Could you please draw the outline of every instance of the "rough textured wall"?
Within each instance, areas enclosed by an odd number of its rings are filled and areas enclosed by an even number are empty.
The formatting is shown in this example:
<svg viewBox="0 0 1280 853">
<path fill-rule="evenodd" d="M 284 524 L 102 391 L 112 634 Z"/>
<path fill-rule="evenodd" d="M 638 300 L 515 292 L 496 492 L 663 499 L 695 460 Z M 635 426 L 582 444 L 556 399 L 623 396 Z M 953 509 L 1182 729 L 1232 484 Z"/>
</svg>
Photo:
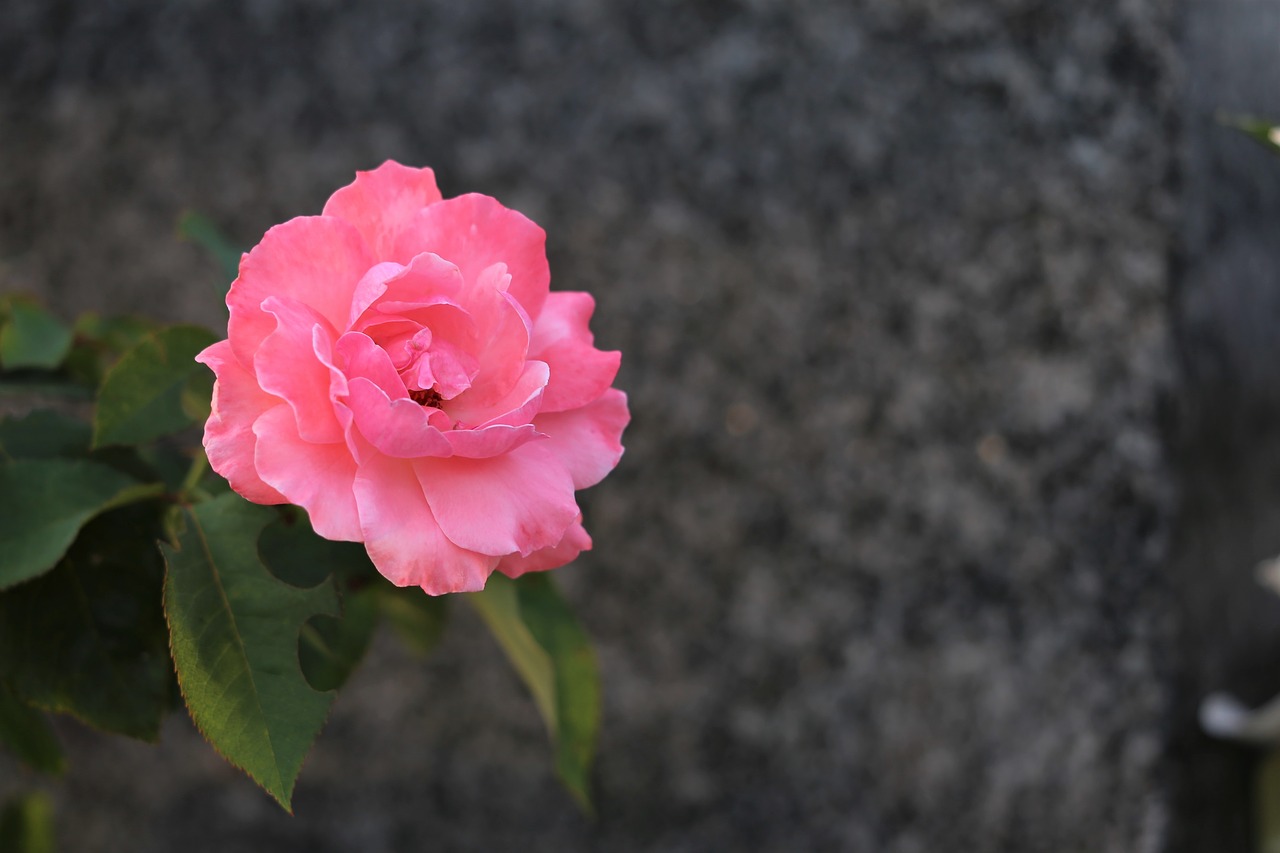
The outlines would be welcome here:
<svg viewBox="0 0 1280 853">
<path fill-rule="evenodd" d="M 477 622 L 462 607 L 448 642 L 425 667 L 384 642 L 342 698 L 304 771 L 290 820 L 174 719 L 160 749 L 116 743 L 66 725 L 75 771 L 57 790 L 68 849 L 149 851 L 506 849 L 1143 851 L 1161 849 L 1170 819 L 1162 752 L 1168 696 L 1170 594 L 1161 571 L 1172 493 L 1157 431 L 1157 397 L 1172 372 L 1165 307 L 1174 214 L 1169 175 L 1176 145 L 1172 2 L 919 0 L 381 3 L 12 1 L 0 25 L 0 272 L 5 287 L 37 290 L 67 314 L 89 307 L 219 322 L 218 276 L 198 250 L 170 238 L 182 209 L 201 209 L 246 244 L 277 220 L 318 211 L 329 191 L 387 157 L 436 167 L 445 193 L 490 192 L 547 227 L 554 286 L 595 292 L 597 340 L 619 349 L 635 415 L 622 468 L 583 502 L 598 549 L 559 575 L 598 642 L 607 689 L 596 823 L 584 822 L 555 783 L 534 710 Z"/>
</svg>

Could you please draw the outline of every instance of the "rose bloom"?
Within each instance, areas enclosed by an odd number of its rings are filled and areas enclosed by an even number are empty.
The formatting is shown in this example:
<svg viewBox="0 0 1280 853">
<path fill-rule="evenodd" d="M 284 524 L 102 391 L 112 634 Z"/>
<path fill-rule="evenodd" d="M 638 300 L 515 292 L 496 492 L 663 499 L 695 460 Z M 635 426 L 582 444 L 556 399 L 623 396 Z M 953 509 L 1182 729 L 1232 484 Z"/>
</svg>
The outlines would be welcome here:
<svg viewBox="0 0 1280 853">
<path fill-rule="evenodd" d="M 596 349 L 588 325 L 595 301 L 583 292 L 550 292 L 544 230 L 522 215 L 478 193 L 442 200 L 432 171 L 387 162 L 334 193 L 319 216 L 299 217 L 272 228 L 245 257 L 230 289 L 228 337 L 197 356 L 217 377 L 203 443 L 212 466 L 241 496 L 260 504 L 292 503 L 306 508 L 315 531 L 328 539 L 363 542 L 376 568 L 396 586 L 418 586 L 431 594 L 480 590 L 495 569 L 509 576 L 561 566 L 592 546 L 573 493 L 601 481 L 621 457 L 620 436 L 630 417 L 623 392 L 612 388 L 621 354 Z"/>
</svg>

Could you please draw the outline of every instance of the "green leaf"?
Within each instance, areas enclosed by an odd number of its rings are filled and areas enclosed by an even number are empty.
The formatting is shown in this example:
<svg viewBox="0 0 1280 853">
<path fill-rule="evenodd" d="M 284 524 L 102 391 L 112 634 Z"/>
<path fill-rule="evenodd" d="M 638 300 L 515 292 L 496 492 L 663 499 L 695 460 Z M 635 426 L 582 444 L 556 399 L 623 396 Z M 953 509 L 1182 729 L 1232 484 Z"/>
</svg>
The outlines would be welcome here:
<svg viewBox="0 0 1280 853">
<path fill-rule="evenodd" d="M 65 759 L 57 739 L 42 714 L 22 701 L 6 684 L 0 681 L 0 742 L 5 744 L 25 763 L 37 771 L 52 774 L 61 774 L 65 768 Z"/>
<path fill-rule="evenodd" d="M 306 682 L 298 661 L 298 637 L 303 624 L 317 614 L 338 615 L 338 600 L 332 582 L 301 590 L 274 577 L 259 557 L 258 542 L 263 529 L 277 517 L 274 512 L 229 493 L 185 510 L 185 525 L 176 548 L 161 544 L 168 568 L 164 600 L 169 621 L 172 651 L 182 692 L 197 727 L 223 756 L 245 771 L 288 810 L 298 772 L 327 715 L 335 694 L 318 692 Z"/>
<path fill-rule="evenodd" d="M 24 417 L 0 419 L 0 460 L 67 458 L 82 457 L 88 453 L 91 437 L 91 429 L 86 422 L 52 410 L 35 410 Z"/>
<path fill-rule="evenodd" d="M 337 690 L 343 685 L 364 657 L 377 624 L 378 608 L 376 596 L 372 588 L 367 588 L 344 596 L 342 618 L 325 615 L 313 616 L 303 627 L 299 635 L 298 647 L 299 659 L 304 676 L 314 689 L 322 691 Z"/>
<path fill-rule="evenodd" d="M 312 530 L 305 512 L 295 507 L 282 508 L 281 516 L 264 530 L 259 542 L 259 553 L 267 568 L 279 579 L 293 586 L 306 588 L 319 584 L 331 575 L 342 577 L 362 577 L 376 572 L 362 543 L 332 541 L 322 538 Z"/>
<path fill-rule="evenodd" d="M 102 317 L 91 311 L 78 317 L 73 327 L 74 341 L 66 362 L 66 370 L 79 381 L 91 387 L 97 387 L 110 367 L 122 354 L 159 327 L 155 320 L 131 316 Z"/>
<path fill-rule="evenodd" d="M 76 382 L 60 378 L 57 374 L 13 375 L 5 375 L 0 371 L 0 400 L 8 399 L 36 397 L 50 397 L 70 401 L 87 401 L 92 399 L 93 395 L 92 389 Z"/>
<path fill-rule="evenodd" d="M 109 509 L 159 495 L 162 489 L 160 484 L 142 485 L 120 472 L 101 464 L 84 460 L 36 459 L 0 463 L 0 589 L 34 578 L 50 570 L 66 552 L 83 525 L 95 516 Z"/>
<path fill-rule="evenodd" d="M 232 244 L 210 219 L 195 212 L 185 212 L 178 222 L 179 236 L 194 242 L 210 253 L 218 263 L 225 278 L 229 281 L 236 278 L 242 253 Z"/>
<path fill-rule="evenodd" d="M 207 369 L 193 360 L 202 349 L 218 340 L 211 331 L 195 326 L 173 326 L 147 336 L 131 349 L 107 372 L 99 393 L 94 426 L 94 447 L 112 444 L 140 444 L 181 430 L 196 422 L 190 400 L 192 386 Z"/>
<path fill-rule="evenodd" d="M 24 701 L 44 710 L 67 713 L 99 729 L 152 741 L 158 738 L 160 724 L 176 693 L 161 600 L 164 569 L 155 541 L 161 535 L 159 502 L 150 502 L 108 512 L 86 525 L 63 560 L 48 574 L 0 593 L 0 675 Z"/>
<path fill-rule="evenodd" d="M 0 364 L 7 370 L 30 368 L 53 370 L 61 364 L 69 351 L 72 339 L 71 331 L 54 316 L 32 300 L 22 297 L 11 297 L 6 300 L 8 309 L 8 320 L 0 330 Z"/>
<path fill-rule="evenodd" d="M 590 812 L 590 771 L 599 726 L 600 692 L 598 673 L 590 641 L 547 575 L 535 572 L 513 581 L 495 572 L 482 592 L 468 595 L 530 691 L 555 744 L 557 770 L 563 783 L 584 810 Z"/>
<path fill-rule="evenodd" d="M 410 652 L 421 659 L 427 657 L 440 641 L 448 621 L 448 599 L 443 596 L 429 596 L 417 587 L 397 587 L 387 584 L 376 585 L 380 607 L 397 636 Z"/>
<path fill-rule="evenodd" d="M 12 798 L 0 813 L 0 851 L 7 853 L 53 853 L 56 849 L 53 809 L 52 804 L 46 794 L 36 792 Z"/>
</svg>

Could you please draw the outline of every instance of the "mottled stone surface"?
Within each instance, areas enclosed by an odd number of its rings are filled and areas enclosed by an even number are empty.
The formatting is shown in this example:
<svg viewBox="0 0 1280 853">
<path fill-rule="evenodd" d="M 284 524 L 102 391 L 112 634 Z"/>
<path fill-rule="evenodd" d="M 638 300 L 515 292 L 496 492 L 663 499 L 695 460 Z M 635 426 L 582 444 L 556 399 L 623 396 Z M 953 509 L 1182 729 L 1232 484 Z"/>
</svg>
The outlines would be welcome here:
<svg viewBox="0 0 1280 853">
<path fill-rule="evenodd" d="M 280 219 L 318 211 L 329 191 L 387 157 L 436 167 L 445 193 L 490 192 L 547 227 L 554 286 L 595 293 L 597 340 L 625 352 L 621 381 L 636 413 L 621 470 L 583 500 L 598 549 L 559 576 L 597 641 L 607 682 L 596 822 L 584 821 L 555 784 L 539 720 L 479 623 L 464 608 L 440 652 L 426 665 L 405 658 L 386 637 L 341 699 L 302 776 L 292 820 L 210 751 L 180 718 L 157 750 L 64 727 L 75 769 L 56 790 L 69 851 L 590 850 L 1156 851 L 1171 838 L 1174 765 L 1165 755 L 1176 662 L 1174 589 L 1165 570 L 1175 482 L 1162 447 L 1158 401 L 1175 383 L 1167 304 L 1178 217 L 1174 184 L 1179 102 L 1173 2 L 920 0 L 380 3 L 10 1 L 0 24 L 0 270 L 4 287 L 38 290 L 66 315 L 87 307 L 220 322 L 217 270 L 196 248 L 171 238 L 180 212 L 198 208 L 247 244 Z"/>
</svg>

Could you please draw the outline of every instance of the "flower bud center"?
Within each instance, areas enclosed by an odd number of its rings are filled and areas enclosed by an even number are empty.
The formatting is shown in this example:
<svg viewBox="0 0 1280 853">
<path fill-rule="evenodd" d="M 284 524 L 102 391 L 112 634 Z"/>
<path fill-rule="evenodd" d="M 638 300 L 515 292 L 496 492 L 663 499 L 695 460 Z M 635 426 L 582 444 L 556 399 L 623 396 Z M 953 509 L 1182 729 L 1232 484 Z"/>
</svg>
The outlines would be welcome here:
<svg viewBox="0 0 1280 853">
<path fill-rule="evenodd" d="M 443 402 L 443 398 L 439 392 L 433 388 L 427 389 L 410 390 L 409 395 L 410 399 L 422 406 L 440 408 Z"/>
</svg>

